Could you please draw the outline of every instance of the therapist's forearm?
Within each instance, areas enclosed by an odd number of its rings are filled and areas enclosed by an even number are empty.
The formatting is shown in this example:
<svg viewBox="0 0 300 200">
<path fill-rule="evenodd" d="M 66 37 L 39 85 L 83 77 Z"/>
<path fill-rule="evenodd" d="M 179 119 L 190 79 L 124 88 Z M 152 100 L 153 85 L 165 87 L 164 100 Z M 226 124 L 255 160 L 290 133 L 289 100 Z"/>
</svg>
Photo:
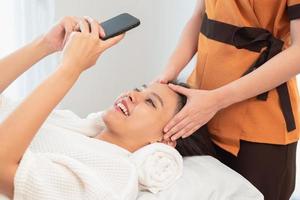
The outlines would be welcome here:
<svg viewBox="0 0 300 200">
<path fill-rule="evenodd" d="M 15 52 L 2 59 L 0 59 L 0 93 L 1 93 L 18 77 L 24 72 L 30 68 L 33 65 L 46 56 L 50 53 L 50 51 L 45 42 L 43 37 L 40 37 L 29 44 L 21 48 Z"/>
<path fill-rule="evenodd" d="M 20 104 L 13 113 L 9 115 L 7 119 L 0 124 L 0 139 L 1 143 L 0 150 L 0 167 L 5 163 L 6 165 L 19 163 L 25 151 L 28 147 L 37 132 L 50 113 L 61 100 L 79 77 L 80 73 L 74 70 L 70 70 L 67 66 L 61 66 L 58 70 L 42 83 L 38 88 L 33 91 L 33 93 Z"/>
<path fill-rule="evenodd" d="M 191 17 L 185 26 L 182 32 L 178 43 L 174 51 L 168 61 L 166 68 L 166 70 L 175 70 L 178 75 L 182 69 L 187 65 L 196 53 L 198 48 L 198 43 L 200 27 L 201 27 L 202 21 L 204 15 L 205 5 L 203 0 L 198 0 L 193 16 Z"/>
<path fill-rule="evenodd" d="M 220 88 L 216 89 L 220 103 L 219 108 L 224 108 L 229 106 L 233 104 L 256 96 L 260 94 L 275 88 L 300 73 L 300 45 L 293 45 L 284 51 L 274 57 L 260 67 L 256 70 L 249 74 Z"/>
<path fill-rule="evenodd" d="M 196 26 L 196 24 L 198 20 L 192 19 L 186 24 L 186 25 L 183 31 L 177 46 L 168 61 L 166 68 L 171 68 L 177 72 L 178 73 L 186 66 L 195 54 L 197 51 L 197 47 L 199 31 L 200 26 L 198 23 Z"/>
</svg>

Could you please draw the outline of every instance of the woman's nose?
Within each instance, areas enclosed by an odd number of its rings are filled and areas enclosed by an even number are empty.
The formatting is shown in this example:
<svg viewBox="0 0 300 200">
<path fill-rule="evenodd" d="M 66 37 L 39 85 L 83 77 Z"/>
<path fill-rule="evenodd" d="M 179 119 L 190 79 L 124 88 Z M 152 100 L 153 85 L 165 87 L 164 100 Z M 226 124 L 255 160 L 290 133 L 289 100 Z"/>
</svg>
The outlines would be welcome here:
<svg viewBox="0 0 300 200">
<path fill-rule="evenodd" d="M 133 97 L 130 95 L 128 95 L 130 101 L 133 103 L 134 101 Z"/>
<path fill-rule="evenodd" d="M 140 96 L 139 92 L 135 91 L 132 91 L 127 94 L 129 98 L 130 101 L 134 104 L 138 103 L 141 98 L 141 94 Z"/>
</svg>

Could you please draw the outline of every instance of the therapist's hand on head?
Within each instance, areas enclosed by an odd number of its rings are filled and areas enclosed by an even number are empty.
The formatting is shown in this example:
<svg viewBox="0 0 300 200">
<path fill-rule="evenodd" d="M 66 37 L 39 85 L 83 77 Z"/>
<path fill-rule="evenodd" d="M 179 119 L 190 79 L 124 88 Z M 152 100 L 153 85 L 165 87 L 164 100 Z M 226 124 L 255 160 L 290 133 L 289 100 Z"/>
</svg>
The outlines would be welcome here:
<svg viewBox="0 0 300 200">
<path fill-rule="evenodd" d="M 170 139 L 174 141 L 181 137 L 185 138 L 193 134 L 197 130 L 204 125 L 221 109 L 219 105 L 218 95 L 216 94 L 214 90 L 206 90 L 188 89 L 177 85 L 169 84 L 169 87 L 176 92 L 180 93 L 187 96 L 187 102 L 184 108 L 168 123 L 164 129 L 165 134 L 164 135 L 164 139 Z"/>
<path fill-rule="evenodd" d="M 166 70 L 152 81 L 153 82 L 155 82 L 165 84 L 169 83 L 169 82 L 174 80 L 178 77 L 179 73 L 174 70 L 166 69 L 168 70 Z"/>
<path fill-rule="evenodd" d="M 102 53 L 107 49 L 113 46 L 119 42 L 125 35 L 120 35 L 105 41 L 101 40 L 98 36 L 106 36 L 103 30 L 97 21 L 85 16 L 85 18 L 79 21 L 79 26 L 80 32 L 72 32 L 63 50 L 62 66 L 65 66 L 81 73 L 85 70 L 96 64 L 97 60 Z"/>
</svg>

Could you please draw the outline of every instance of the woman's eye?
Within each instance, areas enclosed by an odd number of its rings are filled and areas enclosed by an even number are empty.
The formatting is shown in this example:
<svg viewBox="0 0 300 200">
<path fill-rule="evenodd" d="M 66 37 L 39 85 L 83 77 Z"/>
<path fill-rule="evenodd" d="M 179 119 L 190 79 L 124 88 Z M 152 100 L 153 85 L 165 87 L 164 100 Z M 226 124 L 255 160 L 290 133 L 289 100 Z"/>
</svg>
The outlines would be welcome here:
<svg viewBox="0 0 300 200">
<path fill-rule="evenodd" d="M 141 92 L 141 90 L 137 88 L 135 88 L 134 91 L 139 92 Z"/>
<path fill-rule="evenodd" d="M 146 102 L 151 104 L 155 109 L 156 107 L 153 101 L 151 100 L 153 99 L 146 99 Z"/>
</svg>

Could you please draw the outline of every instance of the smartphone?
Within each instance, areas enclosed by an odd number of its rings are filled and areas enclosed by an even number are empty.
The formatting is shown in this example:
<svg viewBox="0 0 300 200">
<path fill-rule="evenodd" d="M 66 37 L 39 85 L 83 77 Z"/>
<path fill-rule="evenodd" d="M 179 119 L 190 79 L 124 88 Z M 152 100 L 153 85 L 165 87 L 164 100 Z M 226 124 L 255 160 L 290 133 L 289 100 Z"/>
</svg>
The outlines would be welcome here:
<svg viewBox="0 0 300 200">
<path fill-rule="evenodd" d="M 101 37 L 102 40 L 106 40 L 113 37 L 120 35 L 140 25 L 140 20 L 133 16 L 127 13 L 123 13 L 102 23 L 101 24 L 105 32 L 105 37 Z"/>
</svg>

